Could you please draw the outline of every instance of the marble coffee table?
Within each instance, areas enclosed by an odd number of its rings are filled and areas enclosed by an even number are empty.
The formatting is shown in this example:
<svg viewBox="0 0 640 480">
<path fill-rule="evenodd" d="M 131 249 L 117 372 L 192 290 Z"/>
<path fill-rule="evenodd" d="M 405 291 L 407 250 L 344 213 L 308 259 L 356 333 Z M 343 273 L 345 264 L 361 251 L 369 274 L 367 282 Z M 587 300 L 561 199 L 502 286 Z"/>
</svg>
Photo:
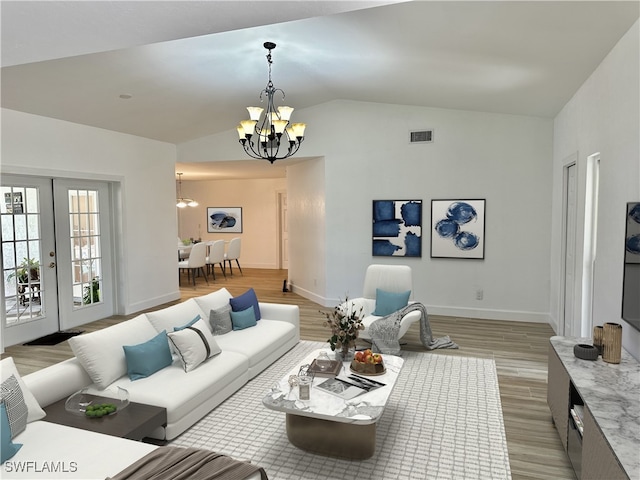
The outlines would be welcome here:
<svg viewBox="0 0 640 480">
<path fill-rule="evenodd" d="M 376 424 L 382 415 L 404 362 L 402 358 L 390 355 L 383 355 L 386 372 L 380 375 L 364 377 L 384 385 L 347 400 L 323 390 L 317 386 L 326 380 L 326 377 L 316 377 L 311 388 L 309 400 L 300 400 L 298 386 L 290 387 L 289 376 L 297 374 L 301 365 L 310 364 L 322 350 L 313 352 L 301 361 L 276 384 L 272 388 L 263 399 L 263 405 L 267 408 L 286 413 L 286 428 L 289 441 L 298 448 L 323 455 L 351 459 L 368 459 L 375 453 L 376 432 Z M 341 373 L 337 376 L 348 382 L 358 383 L 348 378 L 352 374 L 349 362 L 344 362 Z M 331 351 L 327 349 L 329 356 L 333 358 Z"/>
</svg>

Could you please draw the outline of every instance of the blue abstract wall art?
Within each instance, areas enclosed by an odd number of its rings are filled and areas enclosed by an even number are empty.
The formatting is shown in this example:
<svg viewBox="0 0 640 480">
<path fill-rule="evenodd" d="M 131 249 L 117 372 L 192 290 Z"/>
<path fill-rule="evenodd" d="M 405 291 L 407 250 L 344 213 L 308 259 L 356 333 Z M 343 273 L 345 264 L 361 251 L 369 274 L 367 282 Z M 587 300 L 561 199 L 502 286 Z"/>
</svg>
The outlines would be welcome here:
<svg viewBox="0 0 640 480">
<path fill-rule="evenodd" d="M 242 233 L 242 207 L 207 207 L 207 233 Z"/>
<path fill-rule="evenodd" d="M 422 200 L 373 200 L 373 225 L 372 252 L 375 256 L 421 257 L 422 221 Z"/>
<path fill-rule="evenodd" d="M 631 202 L 627 204 L 627 215 L 625 241 L 625 263 L 636 263 L 640 264 L 640 203 Z"/>
<path fill-rule="evenodd" d="M 485 199 L 475 199 L 473 200 L 432 200 L 431 258 L 453 258 L 484 259 L 484 251 Z"/>
</svg>

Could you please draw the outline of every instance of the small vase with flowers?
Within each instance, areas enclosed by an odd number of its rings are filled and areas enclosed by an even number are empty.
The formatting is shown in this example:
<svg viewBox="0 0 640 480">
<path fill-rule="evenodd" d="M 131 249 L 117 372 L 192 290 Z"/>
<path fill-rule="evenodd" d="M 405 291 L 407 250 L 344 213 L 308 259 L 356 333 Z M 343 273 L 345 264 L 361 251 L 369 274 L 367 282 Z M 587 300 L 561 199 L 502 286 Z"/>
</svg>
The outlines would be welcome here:
<svg viewBox="0 0 640 480">
<path fill-rule="evenodd" d="M 331 329 L 331 335 L 328 340 L 331 350 L 335 352 L 336 360 L 345 361 L 351 361 L 355 352 L 355 346 L 360 330 L 365 329 L 362 323 L 363 313 L 363 307 L 357 308 L 353 302 L 350 303 L 346 297 L 344 302 L 337 306 L 330 312 L 321 312 L 327 317 L 323 325 Z"/>
</svg>

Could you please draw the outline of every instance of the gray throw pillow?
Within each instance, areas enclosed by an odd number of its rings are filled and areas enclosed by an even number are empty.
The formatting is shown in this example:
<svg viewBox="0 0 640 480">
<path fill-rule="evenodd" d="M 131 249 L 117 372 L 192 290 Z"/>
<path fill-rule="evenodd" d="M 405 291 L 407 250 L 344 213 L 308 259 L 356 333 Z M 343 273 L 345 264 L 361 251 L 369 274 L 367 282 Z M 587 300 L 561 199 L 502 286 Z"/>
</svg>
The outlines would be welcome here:
<svg viewBox="0 0 640 480">
<path fill-rule="evenodd" d="M 232 305 L 228 304 L 218 309 L 211 309 L 210 314 L 210 322 L 211 328 L 213 335 L 222 335 L 227 333 L 232 330 L 231 310 L 231 306 Z"/>
</svg>

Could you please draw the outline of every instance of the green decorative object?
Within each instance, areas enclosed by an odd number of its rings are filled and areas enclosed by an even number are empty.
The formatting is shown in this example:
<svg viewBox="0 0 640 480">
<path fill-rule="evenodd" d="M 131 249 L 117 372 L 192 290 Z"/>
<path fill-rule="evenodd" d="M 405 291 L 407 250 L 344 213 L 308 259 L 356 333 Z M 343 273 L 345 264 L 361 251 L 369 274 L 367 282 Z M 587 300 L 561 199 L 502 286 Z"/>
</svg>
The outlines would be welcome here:
<svg viewBox="0 0 640 480">
<path fill-rule="evenodd" d="M 91 284 L 84 287 L 83 302 L 85 305 L 94 303 L 98 303 L 100 300 L 100 288 L 99 277 L 93 277 Z"/>
<path fill-rule="evenodd" d="M 17 277 L 18 283 L 28 283 L 29 280 L 38 281 L 39 279 L 39 268 L 40 266 L 39 261 L 32 258 L 27 258 L 25 257 L 21 263 L 17 267 L 16 271 L 11 273 L 7 277 L 7 281 L 14 277 Z"/>
<path fill-rule="evenodd" d="M 116 405 L 108 403 L 103 403 L 105 404 L 87 405 L 85 412 L 85 416 L 92 418 L 99 418 L 116 412 L 117 410 Z"/>
</svg>

